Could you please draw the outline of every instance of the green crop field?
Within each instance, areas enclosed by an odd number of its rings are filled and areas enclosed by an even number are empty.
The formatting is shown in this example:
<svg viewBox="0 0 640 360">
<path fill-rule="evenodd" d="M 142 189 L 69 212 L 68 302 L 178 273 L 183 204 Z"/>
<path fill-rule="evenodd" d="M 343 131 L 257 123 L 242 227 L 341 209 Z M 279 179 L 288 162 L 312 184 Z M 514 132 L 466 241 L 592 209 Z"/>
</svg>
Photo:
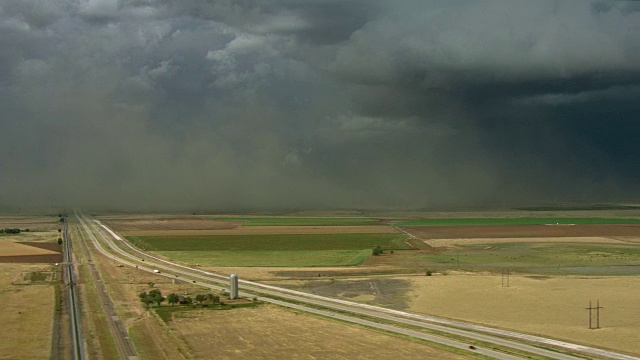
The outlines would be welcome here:
<svg viewBox="0 0 640 360">
<path fill-rule="evenodd" d="M 133 236 L 127 237 L 131 242 L 142 249 L 156 252 L 170 258 L 188 263 L 195 263 L 212 266 L 340 266 L 355 265 L 367 259 L 374 247 L 379 246 L 387 250 L 410 249 L 404 242 L 406 235 L 398 233 L 380 233 L 376 234 L 294 234 L 199 236 L 183 236 L 153 237 Z"/>
<path fill-rule="evenodd" d="M 364 250 L 318 250 L 314 251 L 294 250 L 275 251 L 263 250 L 259 251 L 245 250 L 233 251 L 235 250 L 209 251 L 158 251 L 157 253 L 168 258 L 190 264 L 198 264 L 202 266 L 233 266 L 246 267 L 253 266 L 276 267 L 303 267 L 326 266 L 351 266 L 360 264 L 371 255 L 371 249 Z"/>
<path fill-rule="evenodd" d="M 629 275 L 640 275 L 640 246 L 628 245 L 568 243 L 500 243 L 498 244 L 477 244 L 461 246 L 457 249 L 437 254 L 420 254 L 416 256 L 430 265 L 442 268 L 459 268 L 473 270 L 492 270 L 509 268 L 513 270 L 532 273 L 551 274 Z"/>
<path fill-rule="evenodd" d="M 482 218 L 440 219 L 425 219 L 401 222 L 395 226 L 467 226 L 490 225 L 533 225 L 556 224 L 566 225 L 571 224 L 581 225 L 588 224 L 640 224 L 640 219 L 634 218 L 526 218 Z"/>
<path fill-rule="evenodd" d="M 127 237 L 131 242 L 142 249 L 154 251 L 202 251 L 225 250 L 271 250 L 275 251 L 292 250 L 354 250 L 371 249 L 376 246 L 380 246 L 385 249 L 408 249 L 404 242 L 406 235 L 399 233 L 356 234 L 349 233 L 345 234 L 279 234 L 257 235 L 215 235 L 193 236 L 133 236 Z"/>
<path fill-rule="evenodd" d="M 359 218 L 347 217 L 343 218 L 339 217 L 215 217 L 208 220 L 231 221 L 241 221 L 243 226 L 352 226 L 375 225 L 381 224 L 378 220 L 367 218 Z"/>
</svg>

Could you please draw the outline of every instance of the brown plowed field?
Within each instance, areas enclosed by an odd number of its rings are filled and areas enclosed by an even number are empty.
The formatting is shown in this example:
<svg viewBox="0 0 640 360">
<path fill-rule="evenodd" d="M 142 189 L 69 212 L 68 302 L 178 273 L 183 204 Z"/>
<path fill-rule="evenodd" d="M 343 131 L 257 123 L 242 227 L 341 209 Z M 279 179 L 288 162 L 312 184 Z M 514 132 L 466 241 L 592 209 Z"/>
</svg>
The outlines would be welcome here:
<svg viewBox="0 0 640 360">
<path fill-rule="evenodd" d="M 0 263 L 59 263 L 63 260 L 59 245 L 55 243 L 42 243 L 27 242 L 23 243 L 0 243 Z"/>
<path fill-rule="evenodd" d="M 47 255 L 38 255 L 16 256 L 0 256 L 0 263 L 60 263 L 63 259 L 62 254 L 51 254 Z"/>
<path fill-rule="evenodd" d="M 239 226 L 239 222 L 213 220 L 209 220 L 197 217 L 156 218 L 134 218 L 104 219 L 103 222 L 108 226 L 113 228 L 118 231 L 137 231 L 160 230 L 210 230 L 233 229 Z"/>
<path fill-rule="evenodd" d="M 54 216 L 40 217 L 16 216 L 0 216 L 0 228 L 12 228 L 29 229 L 32 231 L 37 231 L 54 230 L 60 227 L 60 223 L 58 221 L 58 217 Z"/>
<path fill-rule="evenodd" d="M 514 226 L 506 225 L 492 226 L 488 225 L 482 226 L 416 226 L 404 227 L 402 228 L 415 236 L 422 239 L 451 239 L 474 238 L 518 238 L 541 237 L 629 237 L 640 236 L 640 225 L 628 225 L 523 225 Z"/>
</svg>

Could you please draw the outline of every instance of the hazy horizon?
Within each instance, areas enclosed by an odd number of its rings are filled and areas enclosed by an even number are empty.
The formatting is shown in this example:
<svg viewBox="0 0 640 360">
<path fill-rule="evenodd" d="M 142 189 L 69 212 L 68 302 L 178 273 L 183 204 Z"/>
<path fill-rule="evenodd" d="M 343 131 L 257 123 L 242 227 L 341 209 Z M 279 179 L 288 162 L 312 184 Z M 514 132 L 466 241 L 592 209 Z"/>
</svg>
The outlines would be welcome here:
<svg viewBox="0 0 640 360">
<path fill-rule="evenodd" d="M 1 0 L 0 13 L 0 209 L 65 206 L 126 211 L 196 211 L 204 209 L 404 209 L 530 206 L 560 203 L 640 203 L 640 123 L 640 1 L 567 0 L 405 1 L 253 0 L 243 1 L 91 0 L 71 1 Z"/>
</svg>

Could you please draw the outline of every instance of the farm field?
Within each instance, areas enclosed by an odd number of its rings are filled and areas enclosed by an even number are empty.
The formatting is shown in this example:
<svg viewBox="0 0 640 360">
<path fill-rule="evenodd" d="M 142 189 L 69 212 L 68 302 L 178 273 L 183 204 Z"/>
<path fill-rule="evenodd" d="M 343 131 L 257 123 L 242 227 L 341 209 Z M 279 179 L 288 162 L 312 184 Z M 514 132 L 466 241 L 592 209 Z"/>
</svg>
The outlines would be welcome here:
<svg viewBox="0 0 640 360">
<path fill-rule="evenodd" d="M 28 229 L 31 231 L 42 231 L 55 230 L 59 228 L 58 217 L 53 215 L 47 216 L 12 215 L 8 215 L 0 215 L 0 228 L 19 228 L 23 230 Z"/>
<path fill-rule="evenodd" d="M 271 217 L 214 217 L 209 220 L 240 222 L 242 226 L 351 226 L 374 225 L 379 224 L 379 221 L 374 219 L 361 217 L 278 217 L 275 216 Z"/>
<path fill-rule="evenodd" d="M 174 313 L 174 318 L 169 324 L 189 345 L 193 352 L 194 358 L 209 358 L 215 353 L 217 359 L 320 359 L 395 359 L 402 358 L 465 359 L 469 357 L 366 329 L 312 316 L 305 315 L 268 305 L 262 305 L 254 308 L 241 308 L 224 311 L 211 311 L 203 310 Z"/>
<path fill-rule="evenodd" d="M 2 303 L 3 309 L 0 320 L 6 330 L 11 329 L 0 334 L 0 359 L 46 359 L 51 356 L 52 344 L 52 337 L 55 303 L 55 286 L 51 282 L 56 271 L 49 266 L 40 264 L 32 264 L 0 263 L 0 303 Z"/>
<path fill-rule="evenodd" d="M 360 233 L 370 234 L 379 233 L 398 233 L 393 227 L 382 225 L 343 226 L 294 226 L 282 225 L 280 226 L 261 226 L 237 227 L 230 229 L 212 229 L 198 230 L 194 229 L 176 230 L 126 230 L 120 232 L 126 236 L 186 236 L 221 235 L 257 235 L 280 234 L 337 234 Z"/>
<path fill-rule="evenodd" d="M 528 242 L 524 238 L 517 242 L 506 242 L 487 244 L 469 244 L 459 245 L 454 249 L 437 253 L 416 255 L 425 262 L 426 267 L 432 266 L 436 268 L 457 268 L 500 272 L 505 269 L 522 273 L 572 275 L 640 275 L 640 244 L 621 244 L 585 242 L 579 242 L 577 238 L 572 242 Z"/>
<path fill-rule="evenodd" d="M 243 278 L 356 301 L 496 326 L 637 354 L 640 350 L 634 340 L 639 336 L 637 320 L 640 316 L 634 308 L 640 283 L 640 224 L 607 222 L 600 219 L 629 218 L 628 212 L 621 211 L 603 216 L 565 216 L 561 221 L 548 214 L 519 217 L 552 220 L 551 225 L 532 224 L 403 226 L 400 233 L 390 226 L 378 225 L 372 226 L 384 231 L 366 234 L 357 232 L 360 226 L 238 225 L 231 229 L 209 229 L 212 233 L 193 236 L 196 229 L 172 230 L 166 223 L 162 229 L 120 231 L 138 244 L 164 256 L 200 266 L 221 273 L 237 273 Z M 601 330 L 588 330 L 588 301 L 600 300 L 602 307 Z M 396 251 L 370 256 L 375 243 Z M 502 270 L 510 270 L 510 287 L 501 287 Z M 175 319 L 176 331 L 186 331 L 177 327 L 181 319 Z M 402 224 L 402 219 L 396 218 L 389 223 Z M 596 223 L 574 221 L 588 218 Z M 372 229 L 371 225 L 361 225 L 361 229 Z M 434 276 L 425 276 L 426 271 Z"/>
<path fill-rule="evenodd" d="M 589 224 L 593 225 L 598 224 L 640 224 L 640 219 L 636 218 L 601 218 L 597 217 L 589 218 L 573 218 L 555 217 L 541 218 L 515 217 L 511 218 L 508 217 L 504 218 L 460 218 L 438 219 L 424 219 L 409 221 L 403 221 L 394 225 L 402 227 L 409 226 L 455 226 L 500 225 L 585 225 Z"/>
<path fill-rule="evenodd" d="M 411 282 L 411 290 L 408 294 L 410 311 L 447 317 L 553 337 L 579 343 L 584 343 L 634 354 L 640 354 L 640 344 L 637 340 L 640 333 L 640 309 L 637 305 L 637 300 L 640 296 L 640 276 L 614 277 L 578 276 L 509 276 L 509 287 L 502 287 L 502 274 L 486 274 L 454 272 L 445 275 L 424 276 L 402 278 Z M 589 330 L 589 313 L 586 309 L 592 300 L 595 306 L 596 299 L 605 308 L 601 310 L 601 329 Z"/>
<path fill-rule="evenodd" d="M 357 265 L 369 257 L 371 249 L 379 245 L 387 249 L 409 249 L 404 242 L 406 235 L 398 233 L 358 234 L 345 233 L 341 234 L 277 234 L 246 236 L 193 236 L 171 237 L 127 237 L 131 242 L 140 248 L 156 252 L 166 257 L 188 263 L 195 263 L 207 266 L 341 266 Z"/>
</svg>

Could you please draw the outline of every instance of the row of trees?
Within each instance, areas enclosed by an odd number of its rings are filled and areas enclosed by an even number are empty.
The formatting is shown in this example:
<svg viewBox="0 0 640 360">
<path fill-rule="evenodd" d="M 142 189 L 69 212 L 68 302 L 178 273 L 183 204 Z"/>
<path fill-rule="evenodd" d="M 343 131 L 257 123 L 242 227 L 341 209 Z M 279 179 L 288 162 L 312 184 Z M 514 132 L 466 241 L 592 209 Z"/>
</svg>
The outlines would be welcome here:
<svg viewBox="0 0 640 360">
<path fill-rule="evenodd" d="M 0 229 L 0 235 L 1 233 L 10 234 L 18 234 L 22 231 L 18 228 L 3 228 L 5 229 Z"/>
<path fill-rule="evenodd" d="M 223 305 L 218 295 L 210 294 L 200 294 L 195 296 L 195 298 L 187 297 L 183 297 L 175 293 L 168 294 L 165 298 L 159 289 L 152 289 L 147 293 L 146 291 L 139 294 L 140 299 L 148 308 L 155 303 L 158 307 L 166 300 L 170 305 L 174 305 L 178 303 L 189 304 L 214 305 Z"/>
</svg>

